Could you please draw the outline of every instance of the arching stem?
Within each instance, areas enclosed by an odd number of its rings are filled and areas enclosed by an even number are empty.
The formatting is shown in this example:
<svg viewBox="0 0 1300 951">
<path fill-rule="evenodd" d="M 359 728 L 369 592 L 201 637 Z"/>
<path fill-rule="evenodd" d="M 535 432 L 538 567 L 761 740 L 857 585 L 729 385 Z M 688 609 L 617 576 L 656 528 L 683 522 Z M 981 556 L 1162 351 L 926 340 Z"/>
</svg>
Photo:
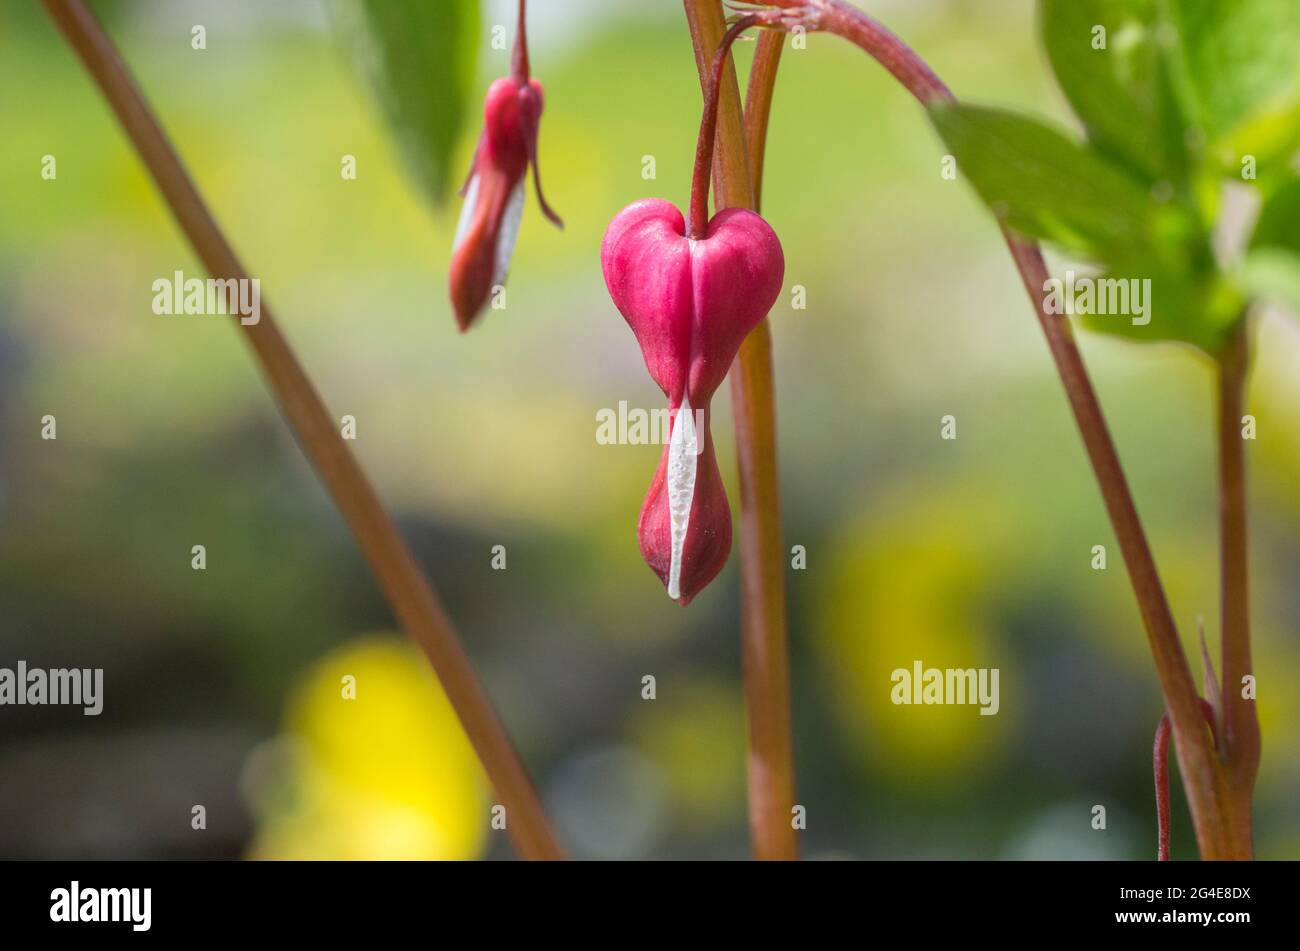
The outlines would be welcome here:
<svg viewBox="0 0 1300 951">
<path fill-rule="evenodd" d="M 1232 821 L 1224 771 L 1201 726 L 1196 690 L 1159 575 L 1116 449 L 1068 320 L 1049 312 L 1046 303 L 1047 270 L 1038 243 L 1003 229 L 1003 234 L 1035 311 L 1060 377 L 1095 474 L 1133 586 L 1156 667 L 1202 856 L 1207 859 L 1250 858 L 1251 845 Z M 947 87 L 918 55 L 884 26 L 843 0 L 765 0 L 785 11 L 785 24 L 834 33 L 850 41 L 873 57 L 924 105 L 954 98 Z"/>
<path fill-rule="evenodd" d="M 522 858 L 557 859 L 564 856 L 529 777 L 438 596 L 417 563 L 338 430 L 336 422 L 283 335 L 266 304 L 256 325 L 236 321 L 285 417 L 357 541 L 396 619 L 425 653 L 508 815 L 508 832 Z M 81 0 L 44 0 L 46 9 L 105 96 L 199 259 L 214 278 L 248 280 L 247 273 L 206 205 L 113 44 Z"/>
</svg>

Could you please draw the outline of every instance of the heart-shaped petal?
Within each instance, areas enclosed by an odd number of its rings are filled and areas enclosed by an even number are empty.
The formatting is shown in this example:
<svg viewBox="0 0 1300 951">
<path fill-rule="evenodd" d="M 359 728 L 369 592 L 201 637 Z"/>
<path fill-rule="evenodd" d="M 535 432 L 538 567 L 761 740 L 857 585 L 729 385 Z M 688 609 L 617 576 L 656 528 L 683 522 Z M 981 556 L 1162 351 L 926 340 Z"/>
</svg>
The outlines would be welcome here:
<svg viewBox="0 0 1300 951">
<path fill-rule="evenodd" d="M 685 605 L 721 571 L 731 548 L 731 518 L 709 430 L 709 401 L 722 382 L 746 336 L 763 320 L 781 290 L 784 262 L 779 240 L 761 216 L 743 209 L 726 209 L 713 217 L 699 240 L 688 238 L 682 214 L 669 202 L 651 199 L 629 205 L 609 225 L 602 246 L 602 269 L 611 297 L 638 339 L 647 368 L 668 399 L 673 421 L 671 435 L 642 508 L 638 529 L 642 555 L 666 586 L 670 596 Z"/>
<path fill-rule="evenodd" d="M 783 251 L 773 230 L 759 215 L 744 209 L 727 209 L 712 217 L 703 240 L 688 239 L 682 213 L 669 202 L 649 198 L 626 207 L 609 225 L 602 246 L 602 270 L 612 299 L 638 338 L 649 373 L 668 396 L 673 410 L 688 396 L 693 407 L 704 407 L 723 380 L 744 338 L 764 319 L 780 292 L 784 273 Z"/>
</svg>

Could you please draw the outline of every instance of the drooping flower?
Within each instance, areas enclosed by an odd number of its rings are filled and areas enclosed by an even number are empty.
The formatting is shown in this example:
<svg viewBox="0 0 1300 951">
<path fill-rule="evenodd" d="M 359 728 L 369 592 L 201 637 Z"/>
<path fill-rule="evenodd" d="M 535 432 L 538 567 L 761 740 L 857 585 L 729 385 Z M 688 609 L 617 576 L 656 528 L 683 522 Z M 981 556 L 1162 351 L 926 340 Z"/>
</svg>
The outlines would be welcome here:
<svg viewBox="0 0 1300 951">
<path fill-rule="evenodd" d="M 717 110 L 718 76 L 727 51 L 724 43 L 715 62 L 712 85 L 701 128 L 691 200 L 689 225 L 675 205 L 659 199 L 640 200 L 621 211 L 608 226 L 601 248 L 602 270 L 611 298 L 638 338 L 649 373 L 669 399 L 670 435 L 639 517 L 638 534 L 643 557 L 664 583 L 670 597 L 685 605 L 719 573 L 729 555 L 732 523 L 709 428 L 711 398 L 724 379 L 746 336 L 764 319 L 780 292 L 785 269 L 780 242 L 767 222 L 750 210 L 730 207 L 707 219 L 707 194 Z"/>
<path fill-rule="evenodd" d="M 485 100 L 484 124 L 463 193 L 464 203 L 453 244 L 449 286 L 459 330 L 466 331 L 485 307 L 495 287 L 504 283 L 516 241 L 524 203 L 525 179 L 531 164 L 539 204 L 547 218 L 561 228 L 563 222 L 544 200 L 538 168 L 537 143 L 543 103 L 542 84 L 530 77 L 525 28 L 525 0 L 520 0 L 517 38 L 513 53 L 511 74 L 491 83 Z"/>
</svg>

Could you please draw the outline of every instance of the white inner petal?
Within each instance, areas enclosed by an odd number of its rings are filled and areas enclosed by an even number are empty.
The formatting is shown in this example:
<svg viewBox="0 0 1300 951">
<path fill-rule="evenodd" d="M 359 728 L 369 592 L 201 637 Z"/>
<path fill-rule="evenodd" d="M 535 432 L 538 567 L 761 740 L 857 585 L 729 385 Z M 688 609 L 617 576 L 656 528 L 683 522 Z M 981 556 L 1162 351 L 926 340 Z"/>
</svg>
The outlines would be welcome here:
<svg viewBox="0 0 1300 951">
<path fill-rule="evenodd" d="M 525 181 L 522 177 L 519 183 L 510 195 L 504 213 L 497 242 L 492 284 L 503 285 L 515 247 L 521 221 L 525 197 Z"/>
<path fill-rule="evenodd" d="M 453 242 L 453 252 L 459 248 L 469 228 L 477 201 L 480 179 L 476 173 L 472 177 L 466 192 Z"/>
<path fill-rule="evenodd" d="M 685 395 L 675 420 L 670 441 L 667 471 L 671 537 L 671 558 L 667 591 L 668 595 L 675 600 L 680 598 L 680 581 L 683 551 L 692 507 L 696 481 L 698 450 L 694 414 Z"/>
</svg>

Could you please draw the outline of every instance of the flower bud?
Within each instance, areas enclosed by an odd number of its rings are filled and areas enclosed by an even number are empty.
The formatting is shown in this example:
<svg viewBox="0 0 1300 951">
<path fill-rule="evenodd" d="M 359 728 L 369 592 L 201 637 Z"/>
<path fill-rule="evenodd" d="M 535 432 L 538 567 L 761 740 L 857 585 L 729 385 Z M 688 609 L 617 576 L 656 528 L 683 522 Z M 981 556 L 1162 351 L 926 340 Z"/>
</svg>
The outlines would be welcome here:
<svg viewBox="0 0 1300 951">
<path fill-rule="evenodd" d="M 524 8 L 521 2 L 519 32 L 511 75 L 491 83 L 484 105 L 484 125 L 462 196 L 465 200 L 453 243 L 450 273 L 450 295 L 460 331 L 467 330 L 486 305 L 494 287 L 504 284 L 517 237 L 524 203 L 524 182 L 529 165 L 533 166 L 535 190 L 545 216 L 560 228 L 563 222 L 548 205 L 543 196 L 537 162 L 537 144 L 543 101 L 541 83 L 529 77 L 524 28 Z"/>
</svg>

